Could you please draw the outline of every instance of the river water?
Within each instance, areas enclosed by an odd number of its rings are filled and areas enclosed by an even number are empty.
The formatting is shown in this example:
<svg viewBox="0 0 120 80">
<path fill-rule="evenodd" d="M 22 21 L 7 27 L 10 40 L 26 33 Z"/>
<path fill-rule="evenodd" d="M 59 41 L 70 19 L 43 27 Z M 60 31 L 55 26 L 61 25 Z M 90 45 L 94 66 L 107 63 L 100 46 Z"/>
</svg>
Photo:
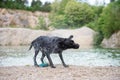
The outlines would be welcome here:
<svg viewBox="0 0 120 80">
<path fill-rule="evenodd" d="M 77 50 L 72 50 L 74 49 L 64 51 L 63 54 L 64 60 L 66 64 L 70 65 L 87 66 L 120 66 L 120 49 L 113 49 L 97 48 L 87 48 L 81 49 L 81 48 Z M 31 51 L 28 51 L 29 46 L 3 46 L 5 47 L 1 46 L 0 47 L 0 66 L 18 66 L 33 65 L 33 64 L 34 48 L 33 50 L 33 47 Z M 61 61 L 58 55 L 56 54 L 52 54 L 51 56 L 52 60 L 55 65 L 57 64 L 61 64 Z M 41 53 L 39 53 L 37 59 L 38 64 L 42 63 L 40 61 Z M 47 58 L 45 58 L 45 62 L 48 62 Z"/>
</svg>

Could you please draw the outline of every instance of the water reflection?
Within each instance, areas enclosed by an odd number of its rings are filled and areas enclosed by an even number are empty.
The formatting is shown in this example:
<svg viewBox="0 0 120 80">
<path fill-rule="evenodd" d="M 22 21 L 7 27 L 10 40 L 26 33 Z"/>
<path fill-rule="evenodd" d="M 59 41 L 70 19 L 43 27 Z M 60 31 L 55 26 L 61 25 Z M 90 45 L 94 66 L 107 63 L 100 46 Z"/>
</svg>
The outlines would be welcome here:
<svg viewBox="0 0 120 80">
<path fill-rule="evenodd" d="M 86 49 L 72 50 L 68 50 L 63 52 L 64 59 L 67 64 L 72 65 L 89 66 L 120 66 L 120 49 L 109 49 L 97 48 L 93 48 L 91 49 Z M 29 65 L 33 65 L 33 60 L 34 50 L 28 51 L 29 46 L 11 46 L 13 47 L 9 46 L 0 46 L 0 66 L 12 66 Z M 59 55 L 53 54 L 51 56 L 54 64 L 61 64 L 61 62 L 58 56 Z M 37 58 L 38 63 L 42 63 L 40 61 L 40 58 L 41 54 L 39 54 Z M 45 61 L 48 62 L 46 58 L 45 57 Z"/>
</svg>

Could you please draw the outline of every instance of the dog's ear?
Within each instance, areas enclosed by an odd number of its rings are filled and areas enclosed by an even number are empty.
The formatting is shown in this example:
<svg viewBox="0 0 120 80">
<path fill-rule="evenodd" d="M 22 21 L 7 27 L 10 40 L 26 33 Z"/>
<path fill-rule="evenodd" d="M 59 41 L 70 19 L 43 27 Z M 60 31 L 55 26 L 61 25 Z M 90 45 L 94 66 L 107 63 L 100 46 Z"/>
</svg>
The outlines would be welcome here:
<svg viewBox="0 0 120 80">
<path fill-rule="evenodd" d="M 71 36 L 67 39 L 72 39 L 73 37 L 73 35 L 69 35 Z"/>
</svg>

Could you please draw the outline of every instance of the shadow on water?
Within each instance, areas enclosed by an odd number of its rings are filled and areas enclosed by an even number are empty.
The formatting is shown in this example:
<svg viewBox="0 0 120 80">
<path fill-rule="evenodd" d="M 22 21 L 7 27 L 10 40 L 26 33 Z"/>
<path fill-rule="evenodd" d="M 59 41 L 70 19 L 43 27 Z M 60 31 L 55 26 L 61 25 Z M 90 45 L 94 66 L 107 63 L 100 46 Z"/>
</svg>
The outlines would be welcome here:
<svg viewBox="0 0 120 80">
<path fill-rule="evenodd" d="M 74 49 L 64 51 L 63 54 L 64 59 L 66 63 L 67 64 L 71 65 L 86 66 L 120 66 L 120 49 L 113 49 L 101 48 L 95 47 L 97 48 L 93 48 L 81 49 L 81 48 L 78 50 L 72 50 Z M 30 51 L 28 51 L 29 46 L 11 46 L 13 47 L 9 46 L 0 46 L 0 66 L 14 66 L 33 65 L 33 61 L 34 49 L 33 49 Z M 61 62 L 58 56 L 59 55 L 53 54 L 51 56 L 54 64 L 61 64 Z M 40 58 L 41 54 L 39 54 L 37 58 L 38 63 L 42 63 L 40 61 Z M 45 61 L 48 62 L 46 58 L 45 57 Z"/>
</svg>

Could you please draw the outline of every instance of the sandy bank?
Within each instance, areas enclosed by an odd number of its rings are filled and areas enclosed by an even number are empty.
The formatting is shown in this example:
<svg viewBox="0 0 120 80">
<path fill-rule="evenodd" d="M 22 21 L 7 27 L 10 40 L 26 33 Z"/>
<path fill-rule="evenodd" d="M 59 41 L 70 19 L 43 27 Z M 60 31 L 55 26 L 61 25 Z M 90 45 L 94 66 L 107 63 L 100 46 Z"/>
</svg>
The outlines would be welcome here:
<svg viewBox="0 0 120 80">
<path fill-rule="evenodd" d="M 64 29 L 50 31 L 36 30 L 27 29 L 23 28 L 0 28 L 0 45 L 3 46 L 8 45 L 17 46 L 22 45 L 26 45 L 30 44 L 32 40 L 33 40 L 39 36 L 43 35 L 50 36 L 57 36 L 67 38 L 71 35 L 75 36 L 74 37 L 73 40 L 81 45 L 81 47 L 83 47 L 87 46 L 87 47 L 92 45 L 93 43 L 93 37 L 95 33 L 96 32 L 91 29 L 87 27 L 81 27 L 83 28 L 75 29 L 66 29 L 68 30 Z"/>
<path fill-rule="evenodd" d="M 31 66 L 11 67 L 0 67 L 0 80 L 120 80 L 120 67 L 89 67 L 73 66 L 69 66 L 69 68 L 65 68 L 61 65 L 56 65 L 57 68 L 53 69 L 49 67 L 44 68 L 40 68 Z"/>
</svg>

